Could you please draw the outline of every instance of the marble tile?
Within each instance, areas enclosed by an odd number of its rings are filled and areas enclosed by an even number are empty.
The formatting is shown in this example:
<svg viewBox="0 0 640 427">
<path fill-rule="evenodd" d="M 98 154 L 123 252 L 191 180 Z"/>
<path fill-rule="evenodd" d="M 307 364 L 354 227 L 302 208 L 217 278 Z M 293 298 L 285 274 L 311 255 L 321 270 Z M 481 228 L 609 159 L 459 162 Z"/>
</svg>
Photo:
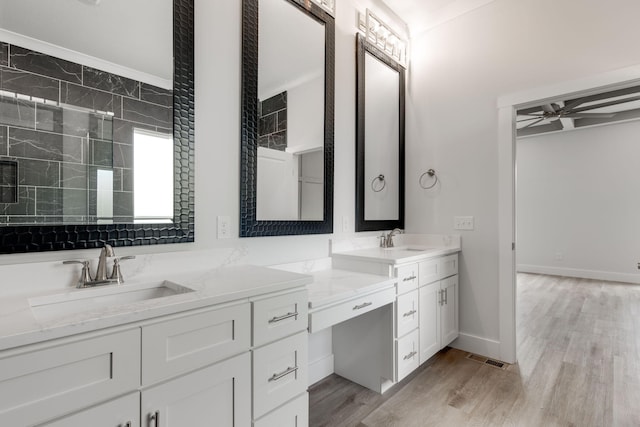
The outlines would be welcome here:
<svg viewBox="0 0 640 427">
<path fill-rule="evenodd" d="M 259 118 L 258 134 L 261 136 L 271 134 L 276 132 L 277 120 L 277 114 L 268 114 L 270 115 L 263 116 Z"/>
<path fill-rule="evenodd" d="M 83 66 L 83 85 L 89 87 L 113 93 L 124 96 L 132 97 L 136 99 L 140 97 L 140 83 L 134 80 L 107 72 L 85 66 Z"/>
<path fill-rule="evenodd" d="M 0 125 L 6 125 L 23 127 L 32 129 L 35 128 L 36 116 L 36 107 L 34 102 L 30 101 L 7 97 L 0 96 Z"/>
<path fill-rule="evenodd" d="M 160 105 L 173 108 L 173 91 L 161 88 L 144 83 L 140 83 L 140 98 L 141 100 Z"/>
<path fill-rule="evenodd" d="M 18 203 L 4 204 L 0 204 L 0 215 L 35 215 L 35 188 L 24 186 L 18 186 Z"/>
<path fill-rule="evenodd" d="M 17 46 L 11 45 L 10 59 L 11 67 L 14 68 L 31 72 L 68 82 L 81 84 L 82 80 L 82 65 L 57 58 Z"/>
<path fill-rule="evenodd" d="M 54 101 L 59 101 L 60 85 L 59 80 L 54 79 L 15 69 L 2 67 L 0 70 L 0 88 L 7 91 Z"/>
<path fill-rule="evenodd" d="M 17 203 L 17 188 L 14 186 L 10 186 L 0 185 L 0 205 L 7 203 Z"/>
<path fill-rule="evenodd" d="M 50 105 L 40 105 L 36 105 L 36 129 L 51 132 L 80 137 L 87 137 L 87 133 L 90 138 L 111 139 L 113 133 L 112 118 L 108 116 L 82 111 Z"/>
<path fill-rule="evenodd" d="M 133 215 L 133 192 L 120 192 L 114 191 L 113 196 L 113 204 L 114 210 L 113 212 L 114 216 L 126 216 Z"/>
<path fill-rule="evenodd" d="M 259 136 L 258 141 L 258 146 L 260 147 L 269 148 L 269 136 L 267 135 L 262 135 L 264 136 Z"/>
<path fill-rule="evenodd" d="M 281 131 L 287 129 L 287 110 L 285 109 L 286 110 L 282 110 L 277 113 L 277 130 Z"/>
<path fill-rule="evenodd" d="M 287 144 L 287 135 L 286 131 L 281 131 L 269 135 L 269 148 L 274 150 L 285 151 Z"/>
<path fill-rule="evenodd" d="M 0 42 L 0 66 L 7 66 L 9 65 L 8 61 L 9 57 L 8 50 L 9 45 L 8 44 L 4 42 Z"/>
<path fill-rule="evenodd" d="M 286 108 L 287 104 L 287 93 L 286 91 L 265 100 L 261 102 L 262 110 L 262 115 L 267 115 L 272 113 Z"/>
<path fill-rule="evenodd" d="M 88 166 L 84 164 L 74 163 L 63 163 L 60 164 L 60 187 L 65 188 L 86 189 L 88 176 L 87 175 Z"/>
<path fill-rule="evenodd" d="M 17 162 L 12 160 L 0 160 L 0 185 L 5 186 L 15 186 L 17 182 Z"/>
<path fill-rule="evenodd" d="M 61 87 L 61 102 L 89 109 L 106 112 L 114 112 L 116 117 L 119 117 L 119 108 L 118 106 L 121 101 L 121 96 L 98 90 L 81 86 L 74 84 L 62 82 Z"/>
<path fill-rule="evenodd" d="M 90 140 L 89 144 L 91 153 L 90 163 L 93 165 L 102 166 L 112 167 L 114 163 L 114 145 L 111 141 L 97 140 Z"/>
<path fill-rule="evenodd" d="M 134 156 L 133 155 L 133 146 L 124 144 L 113 143 L 113 166 L 116 167 L 127 168 L 132 169 L 133 167 Z"/>
<path fill-rule="evenodd" d="M 133 169 L 114 168 L 114 190 L 123 191 L 128 191 L 132 192 L 134 183 L 133 182 Z"/>
<path fill-rule="evenodd" d="M 60 163 L 58 162 L 47 161 L 27 159 L 19 159 L 19 181 L 20 185 L 34 186 L 57 187 L 59 186 L 60 178 Z"/>
<path fill-rule="evenodd" d="M 36 208 L 36 215 L 87 215 L 87 190 L 51 188 L 36 188 L 36 195 L 37 199 Z"/>
<path fill-rule="evenodd" d="M 52 133 L 42 132 L 26 129 L 10 128 L 8 141 L 9 145 L 9 155 L 24 158 L 81 163 L 83 160 L 82 139 L 77 137 L 61 135 Z"/>
<path fill-rule="evenodd" d="M 173 109 L 141 101 L 128 98 L 122 98 L 122 105 L 123 109 L 122 114 L 123 119 L 139 123 L 142 123 L 153 126 L 158 126 L 168 128 L 172 127 L 173 119 Z"/>
</svg>

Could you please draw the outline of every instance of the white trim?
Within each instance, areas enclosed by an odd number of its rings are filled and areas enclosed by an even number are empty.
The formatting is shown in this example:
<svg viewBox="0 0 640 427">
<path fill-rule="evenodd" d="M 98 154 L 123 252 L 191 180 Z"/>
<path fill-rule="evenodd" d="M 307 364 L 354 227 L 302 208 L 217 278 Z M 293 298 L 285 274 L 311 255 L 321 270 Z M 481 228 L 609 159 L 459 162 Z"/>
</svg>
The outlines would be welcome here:
<svg viewBox="0 0 640 427">
<path fill-rule="evenodd" d="M 544 274 L 550 275 L 570 277 L 590 279 L 606 281 L 630 283 L 635 284 L 640 284 L 640 274 L 633 274 L 605 271 L 591 270 L 568 268 L 562 268 L 550 266 L 533 265 L 517 264 L 517 272 L 527 273 Z"/>
<path fill-rule="evenodd" d="M 310 386 L 321 380 L 334 373 L 334 354 L 330 354 L 309 363 L 308 368 L 308 382 L 309 386 Z"/>
<path fill-rule="evenodd" d="M 508 363 L 512 363 L 500 358 L 501 352 L 500 353 L 501 346 L 501 342 L 469 334 L 460 333 L 458 337 L 454 342 L 450 344 L 451 347 L 483 356 L 500 360 Z"/>
<path fill-rule="evenodd" d="M 124 66 L 92 56 L 43 41 L 6 30 L 0 28 L 0 40 L 4 42 L 39 52 L 62 59 L 73 62 L 135 80 L 166 89 L 173 90 L 173 81 L 151 74 Z"/>
<path fill-rule="evenodd" d="M 498 115 L 499 184 L 499 203 L 498 210 L 499 232 L 498 242 L 499 246 L 499 305 L 500 351 L 499 359 L 510 363 L 516 359 L 515 314 L 515 264 L 513 260 L 515 253 L 510 249 L 515 237 L 515 109 L 545 102 L 568 95 L 583 96 L 603 91 L 633 86 L 640 83 L 640 64 L 621 69 L 583 78 L 501 96 L 497 99 Z"/>
</svg>

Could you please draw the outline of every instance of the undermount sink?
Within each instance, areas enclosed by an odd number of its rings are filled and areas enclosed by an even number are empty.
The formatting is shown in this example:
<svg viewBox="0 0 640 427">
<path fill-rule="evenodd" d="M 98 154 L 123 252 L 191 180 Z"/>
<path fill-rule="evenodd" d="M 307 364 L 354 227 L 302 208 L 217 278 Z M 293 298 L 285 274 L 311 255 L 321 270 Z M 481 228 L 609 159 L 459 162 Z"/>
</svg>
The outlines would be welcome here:
<svg viewBox="0 0 640 427">
<path fill-rule="evenodd" d="M 30 298 L 29 303 L 35 317 L 40 320 L 48 320 L 69 315 L 149 300 L 164 297 L 191 292 L 194 290 L 169 281 L 162 281 L 128 285 L 106 285 L 102 287 L 78 289 L 63 293 Z"/>
<path fill-rule="evenodd" d="M 392 247 L 390 248 L 386 248 L 386 250 L 404 251 L 408 251 L 421 252 L 429 249 L 430 248 L 411 247 Z"/>
</svg>

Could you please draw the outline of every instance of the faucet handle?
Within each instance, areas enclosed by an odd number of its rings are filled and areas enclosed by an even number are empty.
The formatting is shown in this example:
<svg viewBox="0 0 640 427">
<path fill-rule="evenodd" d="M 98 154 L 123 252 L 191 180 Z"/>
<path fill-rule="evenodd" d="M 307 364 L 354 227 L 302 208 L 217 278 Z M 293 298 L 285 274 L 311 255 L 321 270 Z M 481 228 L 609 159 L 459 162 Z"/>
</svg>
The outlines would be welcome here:
<svg viewBox="0 0 640 427">
<path fill-rule="evenodd" d="M 112 280 L 116 280 L 118 284 L 123 283 L 124 283 L 124 279 L 122 275 L 120 264 L 120 260 L 121 261 L 137 258 L 134 256 L 124 256 L 122 257 L 118 257 L 114 258 L 113 269 L 110 278 Z"/>
<path fill-rule="evenodd" d="M 86 284 L 93 281 L 90 271 L 90 264 L 88 260 L 67 260 L 62 262 L 65 264 L 79 264 L 83 265 L 80 277 L 77 283 L 77 288 L 82 288 L 86 286 Z"/>
<path fill-rule="evenodd" d="M 382 248 L 386 248 L 386 243 L 387 237 L 384 232 L 383 232 L 381 236 L 378 236 L 378 237 L 380 241 L 380 245 L 378 245 Z"/>
</svg>

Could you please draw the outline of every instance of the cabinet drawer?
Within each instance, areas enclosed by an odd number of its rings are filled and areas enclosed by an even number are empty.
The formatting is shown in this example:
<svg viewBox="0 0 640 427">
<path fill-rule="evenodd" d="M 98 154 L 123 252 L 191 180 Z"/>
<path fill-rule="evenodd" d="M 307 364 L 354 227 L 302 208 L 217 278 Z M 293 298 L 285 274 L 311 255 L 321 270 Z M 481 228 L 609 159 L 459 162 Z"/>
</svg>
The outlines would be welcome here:
<svg viewBox="0 0 640 427">
<path fill-rule="evenodd" d="M 397 378 L 397 381 L 400 381 L 419 366 L 419 330 L 414 330 L 414 331 L 396 341 Z"/>
<path fill-rule="evenodd" d="M 264 299 L 253 301 L 253 346 L 259 346 L 293 334 L 299 331 L 306 330 L 308 319 L 308 298 L 306 289 L 301 291 L 295 292 Z"/>
<path fill-rule="evenodd" d="M 125 396 L 99 405 L 79 412 L 50 423 L 45 423 L 42 427 L 84 427 L 88 426 L 95 427 L 140 427 L 140 393 L 136 392 Z"/>
<path fill-rule="evenodd" d="M 292 401 L 273 411 L 253 423 L 254 427 L 308 427 L 309 409 L 308 393 L 304 393 Z"/>
<path fill-rule="evenodd" d="M 400 294 L 408 292 L 418 288 L 418 279 L 419 273 L 418 268 L 418 264 L 414 263 L 397 267 L 396 274 L 398 279 L 397 286 L 397 293 Z"/>
<path fill-rule="evenodd" d="M 441 261 L 439 258 L 422 261 L 419 264 L 419 270 L 420 286 L 423 286 L 427 284 L 431 283 L 440 279 Z"/>
<path fill-rule="evenodd" d="M 440 278 L 443 278 L 458 274 L 458 256 L 459 255 L 455 254 L 444 257 L 440 259 Z"/>
<path fill-rule="evenodd" d="M 313 333 L 352 318 L 376 309 L 384 305 L 392 303 L 395 299 L 396 293 L 395 288 L 391 287 L 367 295 L 361 296 L 333 306 L 324 309 L 320 309 L 309 314 L 309 332 Z"/>
<path fill-rule="evenodd" d="M 37 345 L 6 357 L 0 356 L 0 425 L 5 426 L 31 425 L 55 418 L 137 389 L 140 384 L 140 330 L 137 328 L 132 330 L 72 341 L 68 340 L 53 341 L 50 346 Z"/>
<path fill-rule="evenodd" d="M 238 354 L 250 348 L 250 304 L 246 302 L 240 304 L 217 308 L 142 327 L 142 385 L 148 385 L 205 366 L 233 355 Z"/>
<path fill-rule="evenodd" d="M 306 331 L 257 349 L 253 350 L 253 391 L 254 419 L 259 418 L 273 409 L 302 393 L 306 391 L 307 385 L 307 372 L 308 358 L 307 345 L 308 335 Z"/>
<path fill-rule="evenodd" d="M 419 301 L 418 290 L 415 290 L 408 293 L 398 296 L 396 308 L 396 337 L 401 337 L 419 326 Z"/>
</svg>

